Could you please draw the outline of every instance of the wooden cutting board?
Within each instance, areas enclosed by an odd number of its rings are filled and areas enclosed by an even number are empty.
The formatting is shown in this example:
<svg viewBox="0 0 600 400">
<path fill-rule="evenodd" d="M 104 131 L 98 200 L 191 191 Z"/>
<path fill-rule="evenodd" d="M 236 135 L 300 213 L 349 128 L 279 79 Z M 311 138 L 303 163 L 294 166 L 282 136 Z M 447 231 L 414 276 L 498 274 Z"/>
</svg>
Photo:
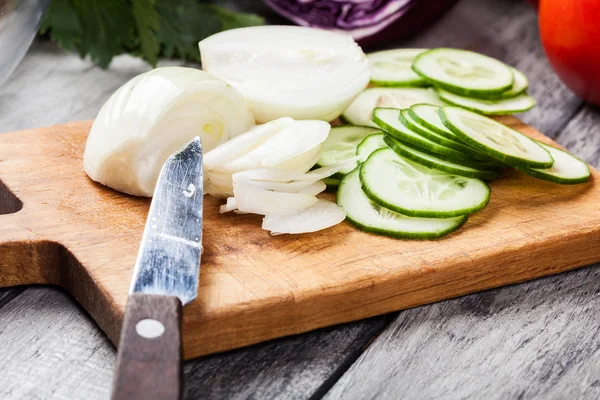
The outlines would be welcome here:
<svg viewBox="0 0 600 400">
<path fill-rule="evenodd" d="M 594 171 L 591 183 L 574 186 L 562 186 L 537 180 L 515 171 L 492 183 L 492 199 L 487 208 L 471 218 L 461 230 L 439 241 L 396 240 L 360 232 L 346 223 L 318 233 L 295 236 L 271 236 L 260 229 L 261 217 L 251 215 L 218 215 L 219 200 L 207 197 L 205 202 L 204 250 L 198 299 L 184 309 L 184 349 L 186 358 L 227 350 L 283 336 L 402 309 L 571 269 L 600 261 L 600 189 L 598 172 Z M 131 274 L 145 222 L 149 201 L 120 194 L 92 182 L 82 171 L 82 156 L 90 122 L 80 122 L 0 136 L 0 286 L 31 284 L 54 284 L 65 288 L 82 304 L 115 344 L 118 340 Z M 549 139 L 511 116 L 502 120 L 531 136 L 549 143 Z"/>
</svg>

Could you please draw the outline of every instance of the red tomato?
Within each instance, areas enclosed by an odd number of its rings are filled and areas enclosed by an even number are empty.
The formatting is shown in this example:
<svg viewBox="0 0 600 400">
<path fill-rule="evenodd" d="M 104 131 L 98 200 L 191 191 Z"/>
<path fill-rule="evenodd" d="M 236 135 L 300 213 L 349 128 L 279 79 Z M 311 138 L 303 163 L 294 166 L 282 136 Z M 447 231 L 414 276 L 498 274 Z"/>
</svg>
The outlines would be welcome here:
<svg viewBox="0 0 600 400">
<path fill-rule="evenodd" d="M 583 98 L 595 104 L 600 106 L 600 0 L 541 0 L 539 6 L 539 19 L 541 36 L 544 48 L 552 66 L 561 79 L 570 89 Z"/>
</svg>

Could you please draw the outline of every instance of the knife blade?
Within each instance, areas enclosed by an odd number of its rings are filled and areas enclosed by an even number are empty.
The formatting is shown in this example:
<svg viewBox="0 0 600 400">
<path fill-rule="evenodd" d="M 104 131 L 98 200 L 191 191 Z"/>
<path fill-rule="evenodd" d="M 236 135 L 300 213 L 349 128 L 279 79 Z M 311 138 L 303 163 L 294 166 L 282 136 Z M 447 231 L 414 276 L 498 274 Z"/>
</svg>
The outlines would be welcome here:
<svg viewBox="0 0 600 400">
<path fill-rule="evenodd" d="M 203 152 L 200 140 L 197 136 L 181 151 L 171 156 L 165 163 L 161 171 L 154 194 L 133 273 L 120 341 L 112 396 L 114 400 L 130 400 L 145 399 L 168 400 L 181 398 L 182 384 L 182 356 L 181 323 L 182 307 L 197 297 L 202 247 L 203 174 L 202 163 Z"/>
</svg>

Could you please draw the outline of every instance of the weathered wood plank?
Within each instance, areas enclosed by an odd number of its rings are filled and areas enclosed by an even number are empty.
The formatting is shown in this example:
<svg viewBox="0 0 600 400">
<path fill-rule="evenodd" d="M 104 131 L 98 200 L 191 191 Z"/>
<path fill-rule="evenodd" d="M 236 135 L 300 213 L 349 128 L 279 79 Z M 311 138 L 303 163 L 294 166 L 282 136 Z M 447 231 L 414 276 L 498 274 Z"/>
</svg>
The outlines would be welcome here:
<svg viewBox="0 0 600 400">
<path fill-rule="evenodd" d="M 597 168 L 600 168 L 600 109 L 587 105 L 576 116 L 557 137 L 558 143 L 567 148 L 584 160 Z"/>
<path fill-rule="evenodd" d="M 594 267 L 571 272 L 518 285 L 490 291 L 401 312 L 398 317 L 336 384 L 324 399 L 465 399 L 469 398 L 502 399 L 590 399 L 600 397 L 600 365 L 597 360 L 600 349 L 600 317 L 597 310 L 600 305 L 600 268 Z"/>
<path fill-rule="evenodd" d="M 53 289 L 37 287 L 29 289 L 0 309 L 0 398 L 8 400 L 27 399 L 35 400 L 56 399 L 106 399 L 109 391 L 115 357 L 113 348 L 104 335 L 90 318 L 66 294 Z"/>
<path fill-rule="evenodd" d="M 279 398 L 296 399 L 319 398 L 361 353 L 371 338 L 378 334 L 390 322 L 390 317 L 384 316 L 311 332 L 307 334 L 281 339 L 240 350 L 204 358 L 187 364 L 185 371 L 185 399 L 275 399 Z"/>
<path fill-rule="evenodd" d="M 27 290 L 0 310 L 0 396 L 3 400 L 32 399 L 82 399 L 91 400 L 108 398 L 110 391 L 116 352 L 105 336 L 83 310 L 75 304 L 70 296 L 58 290 L 44 287 L 27 288 Z M 319 391 L 320 386 L 331 377 L 338 377 L 345 369 L 346 365 L 359 356 L 363 346 L 389 322 L 389 317 L 381 317 L 279 340 L 237 351 L 214 356 L 187 363 L 185 367 L 185 399 L 211 399 L 274 398 L 283 393 L 289 398 L 307 398 Z"/>
<path fill-rule="evenodd" d="M 1 308 L 15 298 L 25 290 L 25 287 L 18 287 L 14 288 L 6 288 L 0 289 L 0 308 Z"/>
</svg>

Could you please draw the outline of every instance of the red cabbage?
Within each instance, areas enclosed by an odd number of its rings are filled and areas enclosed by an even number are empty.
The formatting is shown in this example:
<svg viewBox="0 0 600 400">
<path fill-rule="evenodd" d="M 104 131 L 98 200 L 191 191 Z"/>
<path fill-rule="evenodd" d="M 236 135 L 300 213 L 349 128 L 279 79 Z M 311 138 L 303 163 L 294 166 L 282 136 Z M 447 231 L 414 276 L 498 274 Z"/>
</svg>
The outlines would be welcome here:
<svg viewBox="0 0 600 400">
<path fill-rule="evenodd" d="M 334 30 L 341 30 L 349 32 L 357 42 L 363 46 L 369 47 L 400 39 L 414 34 L 436 20 L 453 6 L 459 0 L 352 0 L 348 1 L 336 0 L 264 0 L 268 5 L 281 15 L 299 25 Z"/>
</svg>

